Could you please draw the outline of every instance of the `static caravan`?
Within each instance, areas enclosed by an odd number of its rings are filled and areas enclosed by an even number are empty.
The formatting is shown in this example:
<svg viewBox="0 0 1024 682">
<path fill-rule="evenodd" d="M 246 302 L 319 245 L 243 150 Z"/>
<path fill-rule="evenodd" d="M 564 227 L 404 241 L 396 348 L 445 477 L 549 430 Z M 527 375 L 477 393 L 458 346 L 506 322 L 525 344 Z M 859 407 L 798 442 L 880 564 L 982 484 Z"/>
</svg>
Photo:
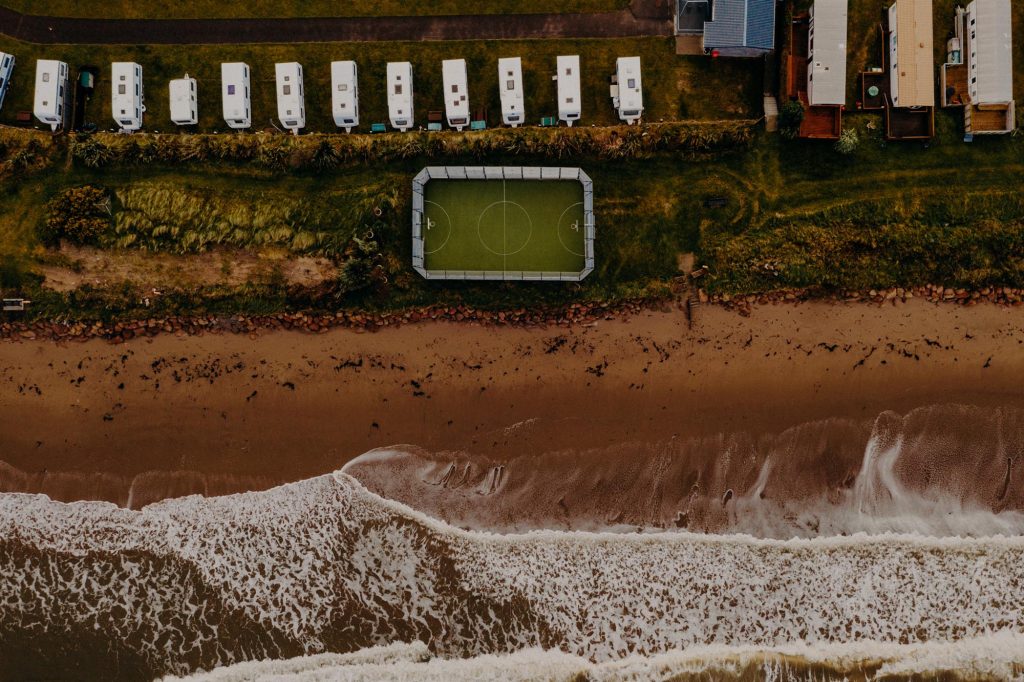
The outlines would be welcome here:
<svg viewBox="0 0 1024 682">
<path fill-rule="evenodd" d="M 918 107 L 934 107 L 935 103 L 932 4 L 931 0 L 897 0 L 888 10 L 890 91 L 892 106 L 905 108 Z"/>
<path fill-rule="evenodd" d="M 634 57 L 619 57 L 616 62 L 616 84 L 617 92 L 613 100 L 620 119 L 630 125 L 640 120 L 643 113 L 643 103 L 640 56 Z"/>
<path fill-rule="evenodd" d="M 169 82 L 170 116 L 172 122 L 178 125 L 194 125 L 198 123 L 197 100 L 197 83 L 195 78 L 189 77 L 187 73 L 184 78 L 173 79 Z"/>
<path fill-rule="evenodd" d="M 414 125 L 413 92 L 413 72 L 411 62 L 388 62 L 387 67 L 387 81 L 389 116 L 392 127 L 400 131 L 407 131 Z"/>
<path fill-rule="evenodd" d="M 358 75 L 356 61 L 333 61 L 331 65 L 332 99 L 332 111 L 335 124 L 347 132 L 359 124 L 358 83 Z"/>
<path fill-rule="evenodd" d="M 808 33 L 807 90 L 809 106 L 843 106 L 846 100 L 848 0 L 814 0 L 810 10 Z"/>
<path fill-rule="evenodd" d="M 297 135 L 300 129 L 306 126 L 305 115 L 303 73 L 301 64 L 294 62 L 274 64 L 276 77 L 278 117 L 283 127 Z"/>
<path fill-rule="evenodd" d="M 523 84 L 522 78 L 521 61 L 520 57 L 499 59 L 498 67 L 500 98 L 503 123 L 512 127 L 518 127 L 523 123 L 525 116 Z"/>
<path fill-rule="evenodd" d="M 967 5 L 963 22 L 966 29 L 962 44 L 966 58 L 970 107 L 965 107 L 965 129 L 970 134 L 1002 134 L 1012 132 L 1015 127 L 1015 108 L 1013 94 L 1012 12 L 1010 0 L 975 0 Z"/>
<path fill-rule="evenodd" d="M 570 128 L 574 123 L 580 119 L 581 110 L 580 64 L 578 55 L 557 57 L 557 72 L 554 78 L 557 82 L 558 114 L 560 120 L 565 121 Z"/>
<path fill-rule="evenodd" d="M 0 109 L 2 109 L 3 102 L 8 88 L 15 64 L 15 57 L 9 53 L 0 52 Z"/>
<path fill-rule="evenodd" d="M 113 118 L 123 132 L 133 132 L 142 128 L 145 109 L 142 68 L 138 63 L 130 62 L 114 62 L 111 67 L 112 77 L 112 97 L 111 102 Z"/>
<path fill-rule="evenodd" d="M 251 125 L 250 69 L 246 63 L 221 63 L 223 116 L 226 123 L 231 129 L 248 129 Z"/>
<path fill-rule="evenodd" d="M 50 125 L 51 129 L 55 131 L 63 126 L 66 109 L 65 105 L 68 86 L 68 65 L 64 62 L 53 60 L 37 60 L 33 113 L 40 122 Z"/>
<path fill-rule="evenodd" d="M 452 60 L 444 60 L 442 64 L 443 88 L 447 122 L 449 126 L 459 131 L 470 123 L 466 63 L 464 59 L 456 59 Z"/>
</svg>

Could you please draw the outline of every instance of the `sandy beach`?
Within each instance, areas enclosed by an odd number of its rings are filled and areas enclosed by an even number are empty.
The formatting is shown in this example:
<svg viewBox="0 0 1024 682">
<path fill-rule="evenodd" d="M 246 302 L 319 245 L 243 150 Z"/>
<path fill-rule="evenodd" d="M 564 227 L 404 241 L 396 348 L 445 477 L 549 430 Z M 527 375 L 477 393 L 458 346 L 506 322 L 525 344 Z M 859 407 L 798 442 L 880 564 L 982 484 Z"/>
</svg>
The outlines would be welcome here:
<svg viewBox="0 0 1024 682">
<path fill-rule="evenodd" d="M 105 499 L 135 507 L 163 497 L 197 492 L 216 494 L 263 488 L 332 471 L 370 449 L 400 444 L 500 457 L 510 427 L 540 417 L 546 425 L 528 435 L 548 448 L 597 446 L 614 441 L 647 441 L 739 430 L 775 433 L 809 420 L 840 417 L 867 419 L 885 410 L 905 411 L 936 402 L 1024 407 L 1024 317 L 1017 308 L 985 304 L 969 307 L 912 300 L 902 305 L 811 303 L 756 306 L 748 318 L 716 306 L 703 306 L 692 330 L 680 309 L 654 311 L 562 329 L 423 322 L 369 333 L 338 329 L 319 334 L 278 331 L 257 335 L 160 336 L 113 345 L 101 340 L 64 344 L 38 340 L 0 343 L 0 490 L 47 493 L 56 499 Z"/>
</svg>

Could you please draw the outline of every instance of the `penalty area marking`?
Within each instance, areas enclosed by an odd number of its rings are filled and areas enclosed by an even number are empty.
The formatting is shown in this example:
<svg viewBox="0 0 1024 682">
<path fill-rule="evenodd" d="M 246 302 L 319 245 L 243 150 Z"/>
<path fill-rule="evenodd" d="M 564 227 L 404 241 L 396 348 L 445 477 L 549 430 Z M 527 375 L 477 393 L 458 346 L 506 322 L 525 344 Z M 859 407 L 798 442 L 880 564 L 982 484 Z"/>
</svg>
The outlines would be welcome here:
<svg viewBox="0 0 1024 682">
<path fill-rule="evenodd" d="M 565 209 L 560 216 L 556 228 L 556 233 L 560 243 L 565 250 L 574 255 L 586 258 L 585 254 L 578 252 L 566 245 L 562 237 L 562 222 L 568 212 L 577 206 L 581 206 L 584 202 L 576 202 Z M 566 228 L 571 229 L 577 232 L 586 228 L 577 221 Z"/>
<path fill-rule="evenodd" d="M 450 239 L 453 231 L 451 218 L 443 206 L 435 202 L 427 200 L 424 204 L 432 204 L 442 211 L 447 221 L 447 233 L 441 244 L 436 248 L 428 251 L 424 249 L 424 254 L 434 254 L 444 248 Z M 424 214 L 426 221 L 425 229 L 428 231 L 439 227 L 436 223 Z"/>
</svg>

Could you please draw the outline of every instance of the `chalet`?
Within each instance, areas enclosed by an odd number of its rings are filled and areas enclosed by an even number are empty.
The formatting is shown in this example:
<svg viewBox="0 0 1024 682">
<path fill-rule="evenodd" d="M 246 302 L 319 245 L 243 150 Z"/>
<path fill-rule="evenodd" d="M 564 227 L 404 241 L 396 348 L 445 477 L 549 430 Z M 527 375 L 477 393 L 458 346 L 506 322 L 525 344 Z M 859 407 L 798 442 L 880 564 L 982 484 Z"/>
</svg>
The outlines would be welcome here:
<svg viewBox="0 0 1024 682">
<path fill-rule="evenodd" d="M 772 52 L 775 47 L 775 22 L 776 0 L 676 0 L 675 25 L 679 45 L 689 42 L 705 54 L 717 57 L 758 57 Z M 695 50 L 681 49 L 680 53 L 691 53 Z"/>
</svg>

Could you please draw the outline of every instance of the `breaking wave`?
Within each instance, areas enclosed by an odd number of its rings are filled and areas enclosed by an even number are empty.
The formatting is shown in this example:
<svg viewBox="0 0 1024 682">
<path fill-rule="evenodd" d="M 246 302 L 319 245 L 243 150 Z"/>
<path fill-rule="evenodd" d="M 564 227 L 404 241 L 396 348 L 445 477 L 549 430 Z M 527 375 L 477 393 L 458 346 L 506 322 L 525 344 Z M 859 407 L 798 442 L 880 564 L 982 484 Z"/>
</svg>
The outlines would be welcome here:
<svg viewBox="0 0 1024 682">
<path fill-rule="evenodd" d="M 495 433 L 491 450 L 430 452 L 414 447 L 397 447 L 370 452 L 349 462 L 343 470 L 377 493 L 464 528 L 518 532 L 541 528 L 572 530 L 626 530 L 675 528 L 714 533 L 745 533 L 760 537 L 780 538 L 893 532 L 940 536 L 1024 535 L 1024 410 L 938 405 L 916 409 L 903 416 L 887 411 L 871 421 L 837 418 L 805 423 L 776 434 L 738 432 L 656 442 L 635 442 L 588 449 L 545 449 L 543 443 L 530 441 L 530 424 L 520 425 L 514 437 Z"/>
<path fill-rule="evenodd" d="M 996 633 L 1017 650 L 1024 627 L 1024 537 L 938 538 L 892 534 L 783 540 L 684 532 L 639 534 L 540 531 L 513 536 L 460 530 L 369 492 L 356 480 L 341 472 L 261 492 L 211 498 L 195 496 L 160 502 L 136 511 L 101 502 L 58 503 L 42 495 L 0 494 L 0 582 L 9 587 L 0 596 L 0 655 L 6 677 L 143 677 L 190 672 L 247 661 L 354 651 L 397 642 L 422 642 L 433 657 L 456 658 L 496 655 L 538 648 L 579 658 L 572 665 L 612 666 L 612 661 L 680 652 L 683 657 L 706 646 L 773 650 L 793 646 L 863 645 L 868 652 L 902 644 L 906 653 L 949 641 L 968 649 Z"/>
</svg>

